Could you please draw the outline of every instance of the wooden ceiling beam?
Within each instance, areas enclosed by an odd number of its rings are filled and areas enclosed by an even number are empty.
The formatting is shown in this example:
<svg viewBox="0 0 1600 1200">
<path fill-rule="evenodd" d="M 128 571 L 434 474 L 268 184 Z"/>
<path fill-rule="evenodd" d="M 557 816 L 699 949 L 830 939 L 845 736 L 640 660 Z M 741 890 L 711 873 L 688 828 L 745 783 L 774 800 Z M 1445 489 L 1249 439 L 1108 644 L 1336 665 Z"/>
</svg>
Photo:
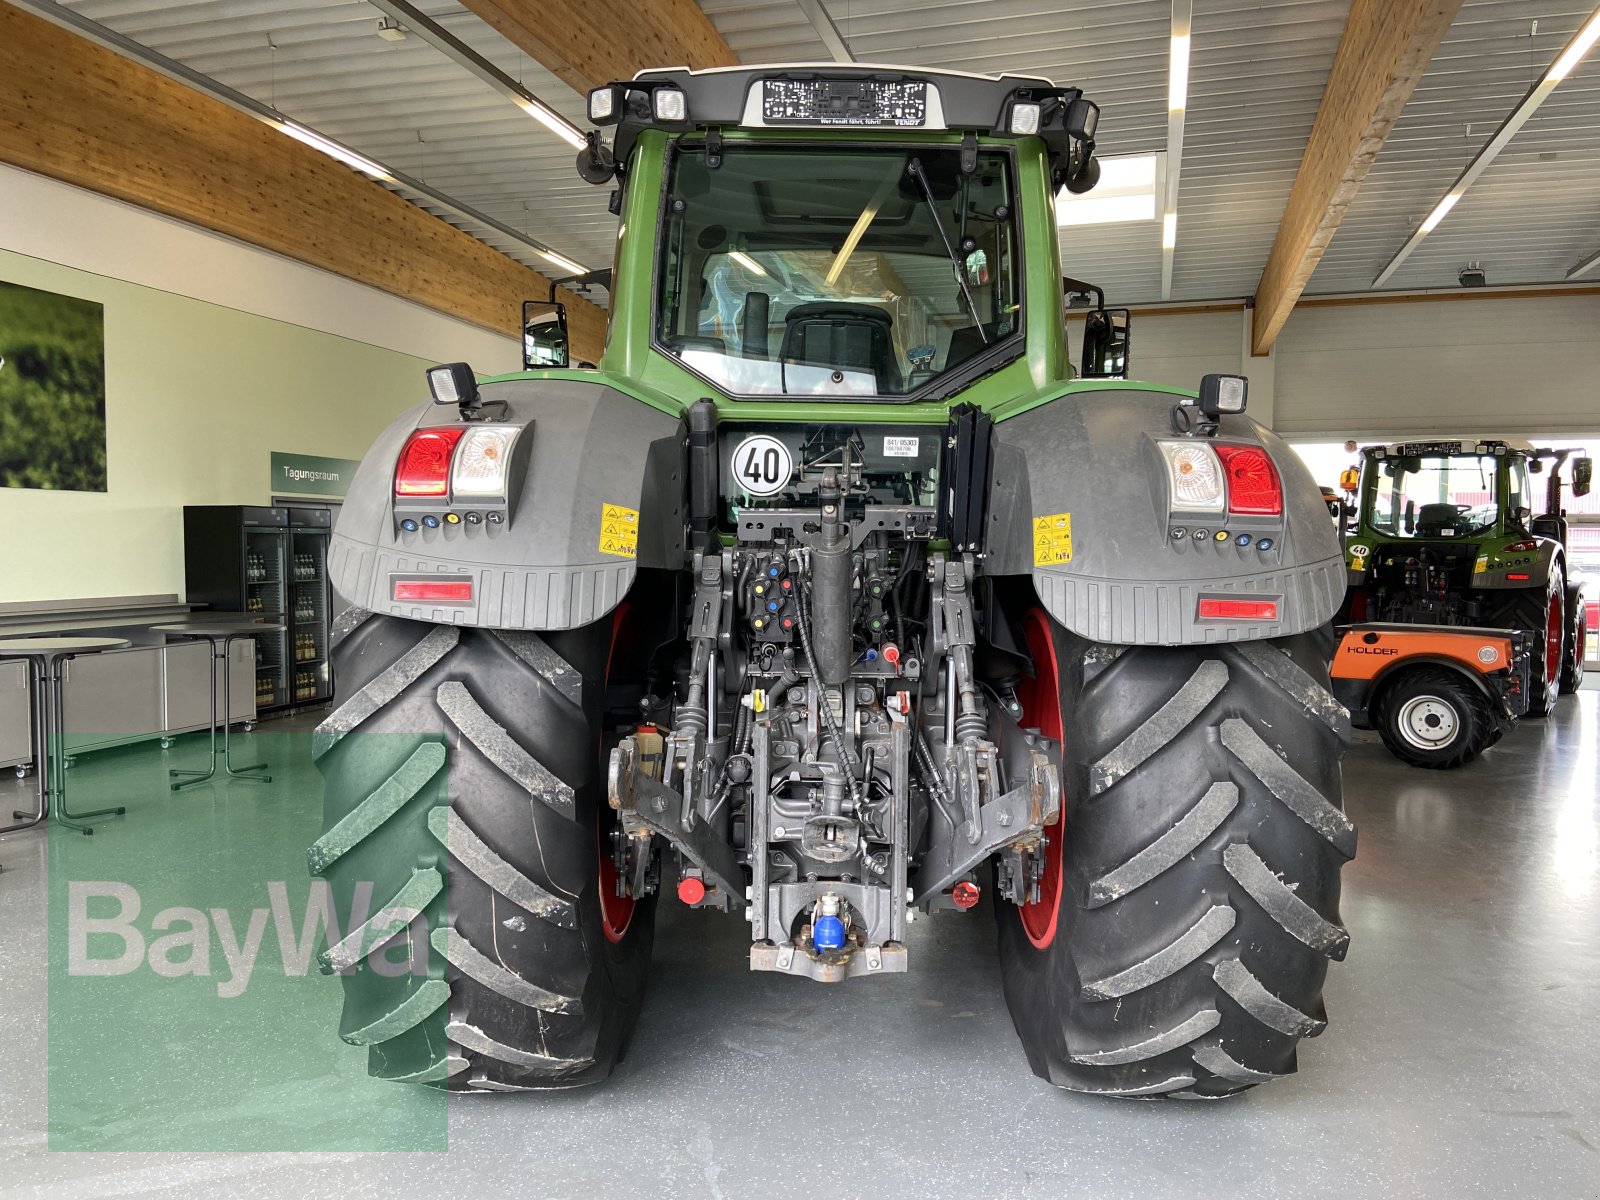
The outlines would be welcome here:
<svg viewBox="0 0 1600 1200">
<path fill-rule="evenodd" d="M 615 80 L 627 80 L 644 68 L 686 66 L 696 69 L 738 65 L 738 58 L 694 0 L 461 0 L 466 8 L 581 94 Z"/>
<path fill-rule="evenodd" d="M 1410 96 L 1459 10 L 1462 0 L 1353 0 L 1309 139 L 1255 297 L 1252 334 L 1253 354 L 1268 353 Z"/>
<path fill-rule="evenodd" d="M 0 161 L 179 219 L 370 286 L 507 336 L 519 337 L 522 299 L 547 297 L 550 280 L 319 152 L 277 132 L 262 121 L 18 8 L 0 2 Z M 575 357 L 596 361 L 603 345 L 607 313 L 583 298 L 563 290 Z"/>
</svg>

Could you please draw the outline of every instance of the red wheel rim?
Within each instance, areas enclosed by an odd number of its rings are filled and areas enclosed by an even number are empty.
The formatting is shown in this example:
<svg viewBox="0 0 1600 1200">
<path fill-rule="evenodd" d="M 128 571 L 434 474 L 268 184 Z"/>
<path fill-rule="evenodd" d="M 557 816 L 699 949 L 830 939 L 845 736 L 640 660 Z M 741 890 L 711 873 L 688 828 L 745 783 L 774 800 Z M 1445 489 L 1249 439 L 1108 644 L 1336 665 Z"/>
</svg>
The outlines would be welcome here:
<svg viewBox="0 0 1600 1200">
<path fill-rule="evenodd" d="M 1022 706 L 1024 726 L 1038 728 L 1043 735 L 1060 743 L 1064 740 L 1058 667 L 1054 639 L 1049 619 L 1043 609 L 1034 607 L 1023 617 L 1023 631 L 1035 668 L 1034 678 L 1024 680 L 1016 695 Z M 1019 906 L 1018 911 L 1025 934 L 1035 947 L 1042 949 L 1052 944 L 1057 928 L 1062 877 L 1062 859 L 1065 829 L 1059 815 L 1057 821 L 1044 830 L 1044 872 L 1040 880 L 1038 901 Z"/>
<path fill-rule="evenodd" d="M 1559 675 L 1563 633 L 1560 599 L 1558 595 L 1550 598 L 1547 620 L 1545 655 L 1546 660 L 1545 679 L 1547 684 L 1553 683 Z"/>
<path fill-rule="evenodd" d="M 616 889 L 618 874 L 608 842 L 611 829 L 615 827 L 615 818 L 608 822 L 604 819 L 612 810 L 603 803 L 600 807 L 600 819 L 597 823 L 598 879 L 603 932 L 609 942 L 617 943 L 626 935 L 634 914 L 635 900 L 630 896 L 619 896 Z M 618 607 L 613 616 L 611 644 L 608 650 L 605 678 L 609 685 L 613 658 L 631 627 L 628 623 L 629 606 L 625 603 Z M 606 772 L 602 764 L 601 777 L 605 778 Z"/>
</svg>

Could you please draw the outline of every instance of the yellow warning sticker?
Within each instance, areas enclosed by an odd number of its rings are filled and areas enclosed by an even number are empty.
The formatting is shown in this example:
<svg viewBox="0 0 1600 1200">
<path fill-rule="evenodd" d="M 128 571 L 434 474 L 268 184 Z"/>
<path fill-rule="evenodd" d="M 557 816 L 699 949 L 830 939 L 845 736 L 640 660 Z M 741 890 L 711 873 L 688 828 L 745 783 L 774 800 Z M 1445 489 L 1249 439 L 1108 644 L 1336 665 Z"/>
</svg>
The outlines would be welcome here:
<svg viewBox="0 0 1600 1200">
<path fill-rule="evenodd" d="M 1071 562 L 1072 552 L 1071 517 L 1069 512 L 1035 517 L 1033 523 L 1034 562 L 1036 566 L 1060 565 Z"/>
<path fill-rule="evenodd" d="M 1488 571 L 1488 563 L 1487 556 L 1480 556 L 1475 560 L 1474 570 L 1474 574 L 1485 573 Z"/>
<path fill-rule="evenodd" d="M 637 510 L 607 503 L 602 505 L 601 522 L 598 548 L 602 553 L 631 559 L 636 558 L 639 515 Z"/>
</svg>

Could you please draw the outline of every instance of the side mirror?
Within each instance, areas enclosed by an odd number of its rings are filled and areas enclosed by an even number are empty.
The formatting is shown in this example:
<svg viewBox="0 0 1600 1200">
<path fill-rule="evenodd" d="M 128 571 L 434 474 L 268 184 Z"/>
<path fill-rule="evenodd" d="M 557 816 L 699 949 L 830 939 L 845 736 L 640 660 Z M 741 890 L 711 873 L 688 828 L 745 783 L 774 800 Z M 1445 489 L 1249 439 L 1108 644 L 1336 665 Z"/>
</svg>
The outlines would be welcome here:
<svg viewBox="0 0 1600 1200">
<path fill-rule="evenodd" d="M 1125 379 L 1127 375 L 1131 343 L 1131 314 L 1128 308 L 1100 308 L 1086 313 L 1082 358 L 1082 376 L 1086 378 Z"/>
<path fill-rule="evenodd" d="M 1582 457 L 1575 460 L 1573 465 L 1571 489 L 1573 494 L 1580 497 L 1587 495 L 1591 489 L 1592 481 L 1593 459 L 1589 457 Z"/>
<path fill-rule="evenodd" d="M 562 303 L 527 300 L 523 305 L 523 369 L 554 367 L 569 366 L 568 333 L 565 308 Z"/>
</svg>

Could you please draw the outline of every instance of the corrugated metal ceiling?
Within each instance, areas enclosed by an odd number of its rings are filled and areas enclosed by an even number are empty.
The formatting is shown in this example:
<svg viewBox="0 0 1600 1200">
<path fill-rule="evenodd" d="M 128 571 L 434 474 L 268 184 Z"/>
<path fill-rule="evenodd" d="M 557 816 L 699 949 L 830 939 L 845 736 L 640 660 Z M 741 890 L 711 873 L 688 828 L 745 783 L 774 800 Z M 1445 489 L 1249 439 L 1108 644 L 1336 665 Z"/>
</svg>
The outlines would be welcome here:
<svg viewBox="0 0 1600 1200">
<path fill-rule="evenodd" d="M 416 36 L 394 43 L 376 37 L 379 10 L 360 0 L 65 0 L 70 7 L 411 175 L 591 268 L 609 264 L 615 229 L 604 190 L 578 180 L 570 147 Z M 1172 299 L 1203 300 L 1249 296 L 1259 280 L 1341 33 L 1350 0 L 1194 0 L 1193 44 Z M 1036 73 L 1082 87 L 1103 106 L 1100 142 L 1107 155 L 1164 151 L 1171 0 L 1028 4 L 1018 0 L 828 0 L 829 11 L 858 60 L 975 71 Z M 1593 9 L 1588 0 L 1468 0 L 1311 281 L 1310 294 L 1363 290 Z M 1598 50 L 1568 78 L 1471 191 L 1389 282 L 1391 287 L 1450 286 L 1466 261 L 1482 261 L 1493 283 L 1553 282 L 1600 245 L 1600 57 Z M 1064 229 L 1064 268 L 1099 283 L 1117 300 L 1138 303 L 1160 299 L 1160 222 Z M 743 61 L 820 61 L 826 50 L 794 0 L 703 0 L 702 7 Z M 417 0 L 420 8 L 545 101 L 581 125 L 582 98 L 451 0 Z M 447 218 L 540 270 L 552 268 L 528 248 L 457 217 Z"/>
</svg>

